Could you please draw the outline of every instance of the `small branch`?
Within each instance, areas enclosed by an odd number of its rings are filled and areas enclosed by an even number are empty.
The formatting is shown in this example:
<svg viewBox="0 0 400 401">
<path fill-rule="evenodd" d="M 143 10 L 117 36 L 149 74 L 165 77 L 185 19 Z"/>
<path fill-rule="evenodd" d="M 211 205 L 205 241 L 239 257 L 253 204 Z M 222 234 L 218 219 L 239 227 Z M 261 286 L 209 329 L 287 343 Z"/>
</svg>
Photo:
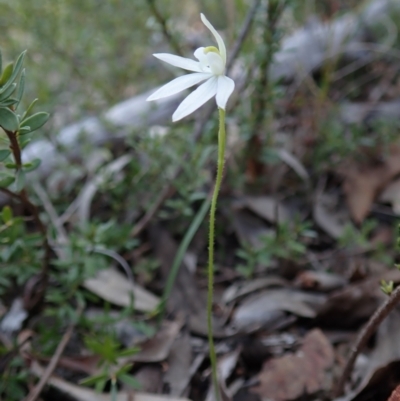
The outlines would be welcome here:
<svg viewBox="0 0 400 401">
<path fill-rule="evenodd" d="M 12 197 L 19 199 L 23 205 L 32 215 L 34 221 L 43 238 L 43 244 L 44 254 L 41 275 L 43 282 L 42 290 L 44 292 L 47 286 L 48 277 L 48 273 L 52 251 L 47 238 L 47 228 L 40 218 L 39 211 L 35 204 L 31 202 L 25 189 L 22 189 L 19 193 L 15 193 L 3 187 L 2 191 Z M 21 150 L 18 140 L 18 133 L 7 130 L 3 128 L 10 142 L 10 147 L 17 167 L 17 171 L 23 168 Z"/>
<path fill-rule="evenodd" d="M 355 343 L 351 349 L 350 354 L 342 374 L 338 382 L 334 391 L 334 396 L 338 397 L 343 394 L 345 384 L 353 369 L 356 358 L 365 346 L 370 338 L 376 331 L 379 326 L 382 322 L 400 301 L 400 286 L 398 286 L 380 307 L 375 312 L 361 331 L 356 339 Z"/>
<path fill-rule="evenodd" d="M 15 162 L 19 170 L 22 166 L 22 160 L 20 147 L 18 141 L 17 134 L 18 133 L 9 131 L 3 128 L 10 142 L 10 148 L 12 151 L 15 161 Z"/>
<path fill-rule="evenodd" d="M 162 29 L 162 32 L 165 38 L 171 47 L 178 55 L 183 56 L 183 53 L 179 45 L 176 41 L 168 28 L 166 19 L 163 17 L 158 8 L 156 5 L 155 0 L 147 0 L 147 1 L 152 12 L 157 21 L 160 25 Z"/>
</svg>

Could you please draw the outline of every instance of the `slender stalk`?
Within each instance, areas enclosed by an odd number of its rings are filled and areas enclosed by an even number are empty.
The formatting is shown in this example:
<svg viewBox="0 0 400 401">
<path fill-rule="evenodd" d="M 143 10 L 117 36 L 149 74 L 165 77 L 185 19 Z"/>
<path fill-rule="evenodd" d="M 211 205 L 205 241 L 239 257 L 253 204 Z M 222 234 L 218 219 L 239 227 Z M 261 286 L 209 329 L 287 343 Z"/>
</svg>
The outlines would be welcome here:
<svg viewBox="0 0 400 401">
<path fill-rule="evenodd" d="M 159 319 L 160 324 L 163 320 L 165 315 L 166 305 L 174 285 L 183 259 L 188 247 L 199 228 L 205 217 L 209 209 L 211 196 L 207 196 L 188 229 L 178 249 L 170 270 L 164 290 L 161 301 L 158 307 Z"/>
<path fill-rule="evenodd" d="M 207 310 L 208 339 L 210 351 L 210 358 L 212 374 L 212 380 L 217 401 L 221 400 L 220 396 L 217 373 L 217 364 L 215 348 L 213 336 L 212 313 L 213 301 L 214 269 L 214 253 L 215 231 L 215 218 L 218 196 L 222 181 L 225 157 L 226 136 L 225 127 L 225 110 L 219 108 L 219 122 L 218 145 L 218 155 L 217 172 L 214 190 L 211 203 L 209 230 L 209 249 L 208 272 L 208 287 Z"/>
</svg>

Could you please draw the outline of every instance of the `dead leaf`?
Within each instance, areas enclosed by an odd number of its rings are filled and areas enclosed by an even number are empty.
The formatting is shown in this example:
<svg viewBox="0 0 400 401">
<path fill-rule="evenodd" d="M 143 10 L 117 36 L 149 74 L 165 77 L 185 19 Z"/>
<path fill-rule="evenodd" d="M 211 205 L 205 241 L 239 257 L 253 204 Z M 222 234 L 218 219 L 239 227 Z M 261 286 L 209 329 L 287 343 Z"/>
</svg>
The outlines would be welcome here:
<svg viewBox="0 0 400 401">
<path fill-rule="evenodd" d="M 176 396 L 181 396 L 189 384 L 191 377 L 190 372 L 190 368 L 192 361 L 192 347 L 189 334 L 183 330 L 182 335 L 176 339 L 170 351 L 167 361 L 168 369 L 164 376 L 164 382 L 167 383 L 169 390 L 169 394 Z"/>
<path fill-rule="evenodd" d="M 313 217 L 318 226 L 328 234 L 331 238 L 337 239 L 341 237 L 346 226 L 349 222 L 349 213 L 338 205 L 338 200 L 336 195 L 324 193 L 317 196 L 313 206 Z"/>
<path fill-rule="evenodd" d="M 249 332 L 269 325 L 282 316 L 283 312 L 289 312 L 302 317 L 313 318 L 317 315 L 316 310 L 325 302 L 326 296 L 287 289 L 278 289 L 276 290 L 268 290 L 256 295 L 249 297 L 238 306 L 234 313 L 232 321 L 233 327 L 240 331 Z"/>
<path fill-rule="evenodd" d="M 110 401 L 110 394 L 101 394 L 91 389 L 71 384 L 60 378 L 53 376 L 52 375 L 48 382 L 48 383 L 60 391 L 72 397 L 77 401 Z M 134 392 L 134 401 L 190 401 L 189 399 L 183 398 L 171 397 L 167 395 L 151 394 L 139 392 Z M 34 361 L 31 366 L 32 373 L 39 377 L 43 374 L 44 370 L 38 363 Z M 125 392 L 119 392 L 116 399 L 118 401 L 127 401 L 131 398 L 129 394 Z"/>
<path fill-rule="evenodd" d="M 310 395 L 322 390 L 326 379 L 326 371 L 333 365 L 334 359 L 334 351 L 330 343 L 324 335 L 319 329 L 314 329 L 305 336 L 302 347 L 294 354 L 289 354 L 282 357 L 273 359 L 268 361 L 264 364 L 263 369 L 258 376 L 260 382 L 259 386 L 252 389 L 253 392 L 261 396 L 262 400 L 284 401 L 297 399 L 305 394 Z"/>
<path fill-rule="evenodd" d="M 382 193 L 379 199 L 381 202 L 390 203 L 394 212 L 396 215 L 400 215 L 400 179 L 397 179 L 388 185 Z"/>
<path fill-rule="evenodd" d="M 250 210 L 254 213 L 271 223 L 277 223 L 275 222 L 283 223 L 289 220 L 290 214 L 286 207 L 271 196 L 247 196 L 243 198 L 243 204 Z"/>
<path fill-rule="evenodd" d="M 238 208 L 238 205 L 233 205 L 231 213 L 232 223 L 234 229 L 237 237 L 241 244 L 246 244 L 251 246 L 255 248 L 259 248 L 263 245 L 262 236 L 273 233 L 275 231 L 268 227 L 266 222 L 263 221 L 259 218 L 253 214 L 246 210 Z"/>
<path fill-rule="evenodd" d="M 400 401 L 400 385 L 396 387 L 393 391 L 389 399 L 387 400 L 390 401 Z"/>
<path fill-rule="evenodd" d="M 358 165 L 354 163 L 341 169 L 344 179 L 343 189 L 346 195 L 348 207 L 355 222 L 361 223 L 369 213 L 372 205 L 376 197 L 395 176 L 400 173 L 400 146 L 393 146 L 390 151 L 387 157 L 380 163 L 372 166 Z"/>
<path fill-rule="evenodd" d="M 329 325 L 330 327 L 341 328 L 353 327 L 363 321 L 369 318 L 376 309 L 381 301 L 385 296 L 380 289 L 380 284 L 381 280 L 389 281 L 400 282 L 400 272 L 397 270 L 390 270 L 388 272 L 374 276 L 357 283 L 349 285 L 342 289 L 334 292 L 330 294 L 324 306 L 318 311 L 317 322 L 321 324 Z"/>
<path fill-rule="evenodd" d="M 144 362 L 158 362 L 166 360 L 183 324 L 183 320 L 170 322 L 164 321 L 160 330 L 156 333 L 154 337 L 138 345 L 140 347 L 140 351 L 136 354 L 127 358 L 127 361 Z"/>
<path fill-rule="evenodd" d="M 150 312 L 154 310 L 160 302 L 159 298 L 137 284 L 133 284 L 123 275 L 115 269 L 110 268 L 99 271 L 95 277 L 85 280 L 84 287 L 101 298 L 113 304 L 124 307 L 127 307 L 131 305 L 132 298 L 134 302 L 134 308 L 139 311 L 146 312 Z"/>
<path fill-rule="evenodd" d="M 229 303 L 242 297 L 263 289 L 271 287 L 285 287 L 288 283 L 284 279 L 278 276 L 268 276 L 251 280 L 247 280 L 244 282 L 235 283 L 226 289 L 222 297 L 222 301 L 225 303 Z"/>
<path fill-rule="evenodd" d="M 325 292 L 329 292 L 344 287 L 349 281 L 344 277 L 333 273 L 329 273 L 321 271 L 304 271 L 299 274 L 296 278 L 295 283 L 296 286 L 302 289 L 318 291 Z"/>
</svg>

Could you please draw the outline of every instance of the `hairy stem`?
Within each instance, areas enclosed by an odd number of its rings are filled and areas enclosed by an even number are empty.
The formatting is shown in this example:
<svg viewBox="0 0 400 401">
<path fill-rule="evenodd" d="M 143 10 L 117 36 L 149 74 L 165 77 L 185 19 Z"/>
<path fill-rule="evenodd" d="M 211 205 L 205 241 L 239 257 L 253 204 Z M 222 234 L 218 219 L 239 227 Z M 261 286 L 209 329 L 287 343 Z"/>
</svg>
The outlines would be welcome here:
<svg viewBox="0 0 400 401">
<path fill-rule="evenodd" d="M 225 110 L 219 108 L 219 122 L 218 145 L 218 157 L 217 172 L 214 190 L 211 202 L 209 230 L 209 249 L 208 272 L 208 287 L 207 310 L 208 337 L 210 352 L 210 358 L 212 373 L 212 380 L 217 401 L 220 401 L 220 397 L 217 373 L 217 364 L 215 348 L 213 336 L 212 313 L 213 301 L 214 269 L 214 253 L 215 231 L 215 218 L 218 196 L 222 181 L 225 157 L 226 136 L 225 127 Z"/>
</svg>

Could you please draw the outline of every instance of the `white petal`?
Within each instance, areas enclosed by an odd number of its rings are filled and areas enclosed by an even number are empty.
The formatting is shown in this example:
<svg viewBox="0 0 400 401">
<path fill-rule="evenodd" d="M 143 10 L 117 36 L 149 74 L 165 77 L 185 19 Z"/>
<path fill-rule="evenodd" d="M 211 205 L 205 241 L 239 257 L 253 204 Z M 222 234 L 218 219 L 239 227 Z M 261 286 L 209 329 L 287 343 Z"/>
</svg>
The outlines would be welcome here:
<svg viewBox="0 0 400 401">
<path fill-rule="evenodd" d="M 180 120 L 193 112 L 199 108 L 204 104 L 217 93 L 217 78 L 213 76 L 194 91 L 184 99 L 175 112 L 172 117 L 173 122 Z"/>
<path fill-rule="evenodd" d="M 199 62 L 196 61 L 191 59 L 178 56 L 170 54 L 163 53 L 160 53 L 152 55 L 165 62 L 177 67 L 187 70 L 197 72 L 202 72 Z"/>
<path fill-rule="evenodd" d="M 211 71 L 214 75 L 221 75 L 223 74 L 225 69 L 225 65 L 220 55 L 214 52 L 210 52 L 206 54 L 208 62 L 208 63 L 210 67 Z"/>
<path fill-rule="evenodd" d="M 208 61 L 207 56 L 204 50 L 206 49 L 203 47 L 199 47 L 194 53 L 194 55 L 199 61 L 200 66 L 204 72 L 210 72 L 209 62 Z"/>
<path fill-rule="evenodd" d="M 201 14 L 201 19 L 204 24 L 211 31 L 214 36 L 216 40 L 218 45 L 219 51 L 224 62 L 225 65 L 226 63 L 226 48 L 222 38 L 212 25 L 202 13 Z"/>
<path fill-rule="evenodd" d="M 193 86 L 206 79 L 210 77 L 210 73 L 194 73 L 190 74 L 184 75 L 175 79 L 163 86 L 154 93 L 145 100 L 150 101 L 155 100 L 171 96 Z"/>
<path fill-rule="evenodd" d="M 218 85 L 216 97 L 216 101 L 219 108 L 225 110 L 227 102 L 234 89 L 235 85 L 234 81 L 230 78 L 225 76 L 219 76 L 218 79 Z"/>
</svg>

